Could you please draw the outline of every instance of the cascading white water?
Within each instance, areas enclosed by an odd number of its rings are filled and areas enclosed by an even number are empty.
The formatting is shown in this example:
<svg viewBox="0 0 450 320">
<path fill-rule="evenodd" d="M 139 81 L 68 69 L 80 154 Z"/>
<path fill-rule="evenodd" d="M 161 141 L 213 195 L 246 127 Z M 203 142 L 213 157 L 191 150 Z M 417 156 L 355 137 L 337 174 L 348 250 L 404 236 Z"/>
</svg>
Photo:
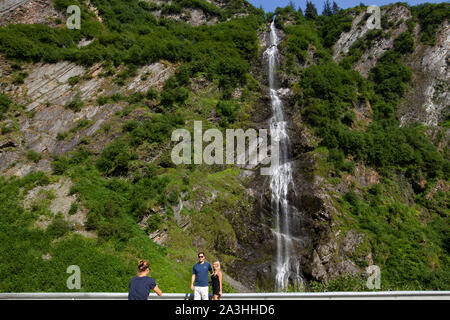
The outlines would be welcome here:
<svg viewBox="0 0 450 320">
<path fill-rule="evenodd" d="M 290 140 L 286 128 L 287 123 L 284 118 L 283 104 L 277 92 L 275 70 L 277 62 L 278 52 L 278 37 L 276 33 L 275 17 L 270 26 L 270 45 L 264 53 L 268 61 L 268 72 L 271 103 L 273 115 L 270 121 L 270 130 L 271 138 L 279 142 L 279 165 L 273 169 L 270 183 L 272 212 L 273 211 L 276 223 L 274 232 L 276 237 L 277 252 L 276 265 L 275 290 L 280 291 L 286 290 L 290 287 L 299 291 L 302 287 L 302 279 L 300 275 L 300 263 L 295 257 L 293 247 L 293 239 L 290 232 L 291 208 L 288 199 L 288 195 L 289 187 L 293 185 L 292 168 L 292 164 L 288 162 L 290 153 Z"/>
</svg>

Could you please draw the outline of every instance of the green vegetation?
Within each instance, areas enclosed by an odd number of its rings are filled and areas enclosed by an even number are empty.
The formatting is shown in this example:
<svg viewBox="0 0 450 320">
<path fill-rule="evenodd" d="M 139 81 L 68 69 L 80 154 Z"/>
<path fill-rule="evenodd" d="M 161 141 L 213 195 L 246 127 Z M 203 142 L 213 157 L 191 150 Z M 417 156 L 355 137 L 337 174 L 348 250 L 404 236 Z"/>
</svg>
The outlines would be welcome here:
<svg viewBox="0 0 450 320">
<path fill-rule="evenodd" d="M 73 111 L 76 112 L 80 111 L 83 106 L 83 101 L 80 97 L 80 93 L 79 92 L 73 96 L 72 99 L 67 102 L 64 107 Z"/>
<path fill-rule="evenodd" d="M 416 205 L 411 206 L 401 203 L 404 199 L 404 191 L 400 186 L 400 181 L 396 176 L 395 181 L 384 177 L 381 182 L 357 191 L 352 189 L 339 200 L 339 207 L 347 213 L 343 217 L 346 230 L 351 229 L 363 232 L 366 236 L 364 243 L 357 249 L 364 254 L 372 252 L 373 263 L 381 269 L 381 290 L 446 290 L 450 281 L 449 274 L 449 224 L 450 200 L 449 195 L 439 190 L 431 197 L 416 196 Z M 327 283 L 312 281 L 311 288 L 315 291 L 340 291 L 367 290 L 365 285 L 367 277 L 360 275 L 358 276 L 343 276 L 332 280 Z M 367 262 L 363 259 L 355 259 L 356 264 L 363 268 L 367 267 Z M 429 192 L 436 185 L 430 185 L 425 192 Z"/>
<path fill-rule="evenodd" d="M 70 136 L 82 129 L 90 127 L 94 122 L 94 121 L 87 119 L 82 119 L 78 121 L 77 122 L 70 130 L 63 132 L 59 132 L 56 137 L 58 141 L 61 141 L 66 139 Z"/>
<path fill-rule="evenodd" d="M 446 20 L 450 19 L 450 4 L 448 3 L 434 4 L 427 3 L 412 7 L 411 7 L 414 15 L 419 22 L 421 30 L 421 34 L 420 39 L 423 44 L 434 45 L 436 41 L 436 32 L 438 31 L 438 27 Z"/>
<path fill-rule="evenodd" d="M 0 52 L 5 53 L 6 57 L 27 61 L 41 61 L 52 62 L 67 60 L 87 65 L 100 61 L 111 62 L 117 66 L 124 62 L 128 67 L 117 78 L 118 83 L 122 83 L 129 76 L 133 66 L 151 63 L 163 59 L 173 62 L 186 62 L 183 73 L 179 73 L 177 79 L 180 85 L 184 85 L 191 75 L 200 72 L 206 73 L 210 79 L 219 78 L 222 88 L 229 88 L 245 80 L 244 74 L 249 70 L 248 60 L 256 58 L 257 48 L 257 39 L 255 31 L 263 18 L 262 12 L 256 9 L 249 9 L 252 14 L 245 18 L 232 20 L 211 26 L 203 26 L 195 28 L 185 24 L 163 19 L 158 22 L 151 12 L 151 8 L 141 1 L 112 1 L 96 0 L 92 2 L 98 9 L 102 16 L 105 25 L 99 23 L 83 2 L 79 4 L 82 9 L 82 21 L 83 27 L 79 30 L 69 30 L 65 28 L 55 29 L 42 25 L 10 25 L 0 28 Z M 172 4 L 194 7 L 200 7 L 213 15 L 219 14 L 217 7 L 203 0 L 184 0 Z M 79 49 L 76 44 L 83 38 L 96 38 L 91 44 Z M 233 0 L 229 11 L 223 13 L 225 19 L 241 1 Z M 56 8 L 64 8 L 68 1 L 55 1 Z"/>
<path fill-rule="evenodd" d="M 77 84 L 80 80 L 80 77 L 78 76 L 74 76 L 70 78 L 69 79 L 68 81 L 69 85 L 73 86 Z"/>
<path fill-rule="evenodd" d="M 5 135 L 11 132 L 15 129 L 14 126 L 8 125 L 9 124 L 4 124 L 3 126 L 2 124 L 1 130 L 1 134 L 4 135 Z"/>
<path fill-rule="evenodd" d="M 396 52 L 388 51 L 379 61 L 376 67 L 372 69 L 369 82 L 365 80 L 355 71 L 345 69 L 333 63 L 328 63 L 311 67 L 305 70 L 299 83 L 299 97 L 302 101 L 304 117 L 309 124 L 314 127 L 318 135 L 323 138 L 320 145 L 325 146 L 331 151 L 330 160 L 336 161 L 337 168 L 341 170 L 343 165 L 342 152 L 346 157 L 350 155 L 357 161 L 362 161 L 375 166 L 382 172 L 388 172 L 393 169 L 403 172 L 412 179 L 433 178 L 448 178 L 449 172 L 449 164 L 426 137 L 423 130 L 420 126 L 400 127 L 394 113 L 397 103 L 403 94 L 411 75 L 411 71 L 401 63 L 400 57 Z M 354 117 L 352 113 L 352 105 L 359 103 L 365 103 L 368 99 L 372 105 L 375 121 L 368 126 L 366 130 L 357 130 L 351 129 L 354 122 Z"/>
<path fill-rule="evenodd" d="M 167 108 L 171 109 L 172 108 L 178 108 L 183 106 L 189 95 L 189 94 L 188 90 L 182 87 L 175 87 L 177 88 L 164 90 L 161 95 L 161 104 Z"/>
<path fill-rule="evenodd" d="M 129 228 L 131 235 L 126 245 L 121 245 L 121 240 L 108 239 L 108 230 L 115 230 L 115 224 L 109 229 L 105 226 L 102 230 L 102 240 L 89 239 L 75 234 L 68 224 L 60 216 L 56 216 L 45 231 L 32 225 L 38 216 L 47 213 L 43 207 L 35 211 L 24 210 L 22 203 L 23 197 L 19 189 L 30 190 L 36 186 L 49 184 L 52 180 L 40 171 L 19 179 L 15 178 L 8 180 L 0 176 L 0 197 L 2 204 L 0 218 L 0 255 L 9 264 L 2 264 L 0 268 L 1 281 L 0 292 L 32 292 L 51 291 L 62 292 L 69 291 L 66 286 L 67 275 L 66 270 L 69 265 L 76 264 L 80 267 L 82 273 L 81 292 L 100 291 L 127 292 L 129 278 L 135 275 L 136 263 L 139 258 L 149 259 L 151 264 L 151 272 L 165 292 L 183 292 L 189 277 L 189 266 L 185 263 L 180 264 L 171 258 L 171 249 L 166 249 L 155 244 L 144 235 L 136 231 L 137 226 Z M 101 188 L 102 182 L 87 173 L 89 178 L 83 179 L 83 175 L 79 175 L 77 187 L 91 194 L 91 203 L 95 203 L 94 198 L 100 204 L 101 197 L 116 198 L 114 202 L 124 198 L 120 192 L 116 194 L 105 185 Z M 101 210 L 107 214 L 116 214 L 112 205 Z M 132 222 L 125 219 L 126 226 L 131 226 Z M 43 259 L 45 254 L 50 254 L 51 259 Z M 191 259 L 195 257 L 194 253 L 190 253 Z M 186 281 L 180 281 L 181 275 Z M 88 188 L 93 183 L 93 189 Z M 121 208 L 118 214 L 123 213 Z"/>
<path fill-rule="evenodd" d="M 3 114 L 7 112 L 11 104 L 11 100 L 9 98 L 6 94 L 0 92 L 0 120 L 3 116 Z"/>
<path fill-rule="evenodd" d="M 312 46 L 319 48 L 321 47 L 321 42 L 320 37 L 313 25 L 306 23 L 301 25 L 291 26 L 285 28 L 287 35 L 288 33 L 287 41 L 280 48 L 286 48 L 286 61 L 287 66 L 292 66 L 295 62 L 294 58 L 301 64 L 305 63 L 308 59 L 308 49 Z"/>
<path fill-rule="evenodd" d="M 374 185 L 365 192 L 362 198 L 349 191 L 344 197 L 344 203 L 349 207 L 349 211 L 356 224 L 356 228 L 362 231 L 369 236 L 369 242 L 374 254 L 374 263 L 382 269 L 382 289 L 401 290 L 445 290 L 450 282 L 450 258 L 448 248 L 449 234 L 449 197 L 443 193 L 436 195 L 436 201 L 444 201 L 442 210 L 447 211 L 440 213 L 432 209 L 426 219 L 419 219 L 422 215 L 417 208 L 412 207 L 393 201 L 389 194 L 399 190 L 392 190 L 391 183 L 387 183 L 382 186 Z"/>
<path fill-rule="evenodd" d="M 36 163 L 39 162 L 42 157 L 42 155 L 40 153 L 33 150 L 29 150 L 27 153 L 27 159 L 31 161 Z"/>
<path fill-rule="evenodd" d="M 165 292 L 184 292 L 189 282 L 191 268 L 196 256 L 196 251 L 192 248 L 186 235 L 182 235 L 174 225 L 172 211 L 156 213 L 152 212 L 164 204 L 168 209 L 173 201 L 171 194 L 177 198 L 181 191 L 185 192 L 190 186 L 189 172 L 182 169 L 171 169 L 167 171 L 157 166 L 151 166 L 133 181 L 120 177 L 105 177 L 92 165 L 93 155 L 81 147 L 69 157 L 56 157 L 54 163 L 55 171 L 61 170 L 61 165 L 65 163 L 64 171 L 74 182 L 69 194 L 77 194 L 87 211 L 87 228 L 97 233 L 98 239 L 91 239 L 76 234 L 74 227 L 59 215 L 53 216 L 44 204 L 33 207 L 29 210 L 23 209 L 23 200 L 28 191 L 38 186 L 44 186 L 54 182 L 57 176 L 48 176 L 41 172 L 33 173 L 20 179 L 14 177 L 7 179 L 0 177 L 0 200 L 4 204 L 0 209 L 0 255 L 9 262 L 0 266 L 0 274 L 3 280 L 0 285 L 0 291 L 4 292 L 67 291 L 66 282 L 67 277 L 66 268 L 73 264 L 80 266 L 82 274 L 82 291 L 127 292 L 129 279 L 136 273 L 136 261 L 142 257 L 150 261 L 151 273 Z M 231 180 L 238 172 L 228 171 L 218 176 L 198 172 L 193 180 L 198 184 L 211 186 L 221 184 L 229 189 Z M 172 242 L 164 247 L 157 245 L 148 237 L 148 233 L 170 224 Z M 50 223 L 44 231 L 35 225 L 35 221 L 41 216 L 52 219 Z M 228 190 L 221 189 L 222 194 L 217 202 L 222 207 L 231 201 L 227 196 Z M 147 229 L 141 230 L 136 223 L 148 214 Z M 74 214 L 78 208 L 79 204 L 72 204 L 68 214 Z M 23 260 L 30 262 L 24 266 Z M 200 222 L 197 227 L 202 228 Z M 207 213 L 201 215 L 208 217 Z"/>
</svg>

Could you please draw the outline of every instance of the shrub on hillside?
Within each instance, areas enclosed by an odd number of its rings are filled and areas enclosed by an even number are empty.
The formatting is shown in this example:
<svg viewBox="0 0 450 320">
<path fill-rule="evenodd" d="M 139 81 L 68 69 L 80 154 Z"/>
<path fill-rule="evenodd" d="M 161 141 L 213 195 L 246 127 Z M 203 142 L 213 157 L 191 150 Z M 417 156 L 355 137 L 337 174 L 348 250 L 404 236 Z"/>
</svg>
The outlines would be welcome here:
<svg viewBox="0 0 450 320">
<path fill-rule="evenodd" d="M 178 87 L 176 88 L 167 90 L 163 90 L 161 94 L 161 104 L 166 107 L 169 108 L 175 108 L 183 106 L 184 103 L 187 99 L 189 95 L 189 91 L 183 87 Z"/>
<path fill-rule="evenodd" d="M 398 36 L 394 41 L 394 50 L 403 54 L 409 53 L 413 52 L 415 47 L 414 38 L 411 32 L 407 31 Z"/>
<path fill-rule="evenodd" d="M 227 123 L 232 123 L 236 121 L 239 108 L 239 104 L 235 101 L 231 100 L 221 100 L 217 103 L 216 107 L 216 111 L 219 116 L 223 118 L 221 119 Z"/>
<path fill-rule="evenodd" d="M 69 109 L 75 112 L 77 112 L 81 110 L 83 106 L 83 102 L 80 97 L 80 95 L 78 92 L 72 99 L 65 104 L 65 108 Z"/>
<path fill-rule="evenodd" d="M 7 112 L 11 104 L 11 100 L 9 98 L 6 94 L 0 92 L 0 116 Z"/>
<path fill-rule="evenodd" d="M 109 175 L 122 175 L 127 174 L 129 166 L 129 162 L 134 159 L 135 159 L 135 155 L 131 152 L 127 144 L 122 140 L 118 139 L 106 147 L 98 159 L 96 165 L 99 170 L 103 173 Z"/>
<path fill-rule="evenodd" d="M 42 155 L 40 153 L 33 150 L 29 150 L 27 153 L 27 159 L 33 162 L 37 163 L 42 157 Z"/>
<path fill-rule="evenodd" d="M 46 231 L 47 233 L 48 234 L 55 238 L 58 238 L 63 236 L 70 230 L 70 226 L 68 222 L 64 220 L 62 216 L 56 216 L 48 227 Z"/>
</svg>

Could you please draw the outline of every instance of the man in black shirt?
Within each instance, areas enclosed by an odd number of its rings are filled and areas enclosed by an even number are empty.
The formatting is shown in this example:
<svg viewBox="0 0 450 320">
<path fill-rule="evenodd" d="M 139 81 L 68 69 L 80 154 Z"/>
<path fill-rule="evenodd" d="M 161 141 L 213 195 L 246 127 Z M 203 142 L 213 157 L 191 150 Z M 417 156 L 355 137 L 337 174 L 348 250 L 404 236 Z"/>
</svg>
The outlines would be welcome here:
<svg viewBox="0 0 450 320">
<path fill-rule="evenodd" d="M 147 276 L 149 272 L 149 265 L 148 261 L 140 260 L 138 266 L 139 272 L 137 276 L 133 277 L 130 281 L 129 285 L 129 289 L 128 300 L 147 300 L 150 292 L 150 290 L 154 290 L 160 297 L 162 294 L 161 290 L 158 287 L 154 279 Z"/>
</svg>

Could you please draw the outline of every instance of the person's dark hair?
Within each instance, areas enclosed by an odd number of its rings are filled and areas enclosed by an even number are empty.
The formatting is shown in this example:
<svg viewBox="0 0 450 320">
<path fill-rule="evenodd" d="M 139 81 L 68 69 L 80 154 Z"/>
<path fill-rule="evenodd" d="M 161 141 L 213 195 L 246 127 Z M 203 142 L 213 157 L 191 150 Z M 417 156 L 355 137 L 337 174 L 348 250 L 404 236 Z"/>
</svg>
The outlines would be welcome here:
<svg viewBox="0 0 450 320">
<path fill-rule="evenodd" d="M 145 260 L 139 260 L 138 264 L 138 268 L 139 272 L 142 272 L 148 269 L 146 268 L 149 268 L 149 262 Z"/>
<path fill-rule="evenodd" d="M 204 252 L 199 252 L 197 256 L 201 255 L 205 256 Z"/>
</svg>

